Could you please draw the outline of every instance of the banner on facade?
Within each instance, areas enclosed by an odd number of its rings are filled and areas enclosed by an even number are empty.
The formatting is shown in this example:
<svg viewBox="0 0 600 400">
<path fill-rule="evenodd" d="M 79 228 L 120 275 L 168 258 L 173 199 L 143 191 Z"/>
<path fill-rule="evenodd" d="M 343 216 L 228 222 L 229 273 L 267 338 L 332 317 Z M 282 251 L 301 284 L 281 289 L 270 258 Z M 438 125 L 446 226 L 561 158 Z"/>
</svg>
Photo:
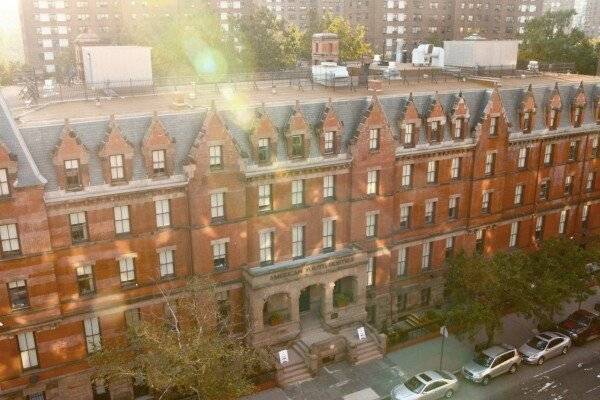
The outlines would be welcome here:
<svg viewBox="0 0 600 400">
<path fill-rule="evenodd" d="M 365 329 L 364 327 L 359 327 L 357 330 L 358 337 L 361 342 L 366 340 L 367 339 Z"/>
<path fill-rule="evenodd" d="M 285 364 L 289 362 L 289 357 L 287 348 L 278 352 L 280 363 L 281 364 Z"/>
</svg>

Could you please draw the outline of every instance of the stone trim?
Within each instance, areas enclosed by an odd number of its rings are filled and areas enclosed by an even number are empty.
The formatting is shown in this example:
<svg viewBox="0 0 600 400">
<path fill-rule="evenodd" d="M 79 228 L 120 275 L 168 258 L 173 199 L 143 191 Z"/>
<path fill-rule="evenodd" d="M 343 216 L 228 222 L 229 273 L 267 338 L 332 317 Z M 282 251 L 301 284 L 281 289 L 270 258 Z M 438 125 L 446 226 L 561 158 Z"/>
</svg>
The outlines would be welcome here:
<svg viewBox="0 0 600 400">
<path fill-rule="evenodd" d="M 230 238 L 228 237 L 224 238 L 218 239 L 213 240 L 210 242 L 211 246 L 218 244 L 228 243 L 230 242 Z"/>
</svg>

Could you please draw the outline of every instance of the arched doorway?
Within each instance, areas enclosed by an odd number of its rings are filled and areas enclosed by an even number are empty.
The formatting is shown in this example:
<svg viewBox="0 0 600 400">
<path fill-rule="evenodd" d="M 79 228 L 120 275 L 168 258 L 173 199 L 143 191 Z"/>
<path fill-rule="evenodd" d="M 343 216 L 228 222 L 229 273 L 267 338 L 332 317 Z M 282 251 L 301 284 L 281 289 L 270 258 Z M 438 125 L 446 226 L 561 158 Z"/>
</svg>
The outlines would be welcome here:
<svg viewBox="0 0 600 400">
<path fill-rule="evenodd" d="M 268 297 L 264 303 L 263 308 L 263 323 L 267 326 L 274 326 L 290 321 L 291 314 L 290 313 L 290 297 L 288 293 L 277 293 Z"/>
<path fill-rule="evenodd" d="M 322 284 L 313 284 L 305 288 L 300 292 L 298 305 L 302 328 L 306 328 L 308 326 L 312 326 L 320 323 L 322 305 L 324 294 L 324 288 Z"/>
<path fill-rule="evenodd" d="M 334 308 L 342 308 L 347 306 L 356 302 L 357 296 L 357 279 L 353 276 L 347 276 L 337 280 L 335 283 L 333 291 L 333 304 Z"/>
</svg>

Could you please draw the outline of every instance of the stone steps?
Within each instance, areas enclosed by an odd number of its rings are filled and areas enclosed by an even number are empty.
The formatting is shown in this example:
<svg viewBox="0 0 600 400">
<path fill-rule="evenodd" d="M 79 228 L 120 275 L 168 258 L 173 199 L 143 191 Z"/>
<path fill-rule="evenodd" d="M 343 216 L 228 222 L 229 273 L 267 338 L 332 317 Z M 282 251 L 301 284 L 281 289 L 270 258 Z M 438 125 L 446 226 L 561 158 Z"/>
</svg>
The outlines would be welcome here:
<svg viewBox="0 0 600 400">
<path fill-rule="evenodd" d="M 277 374 L 277 380 L 280 386 L 284 387 L 296 383 L 298 383 L 309 380 L 313 378 L 305 362 L 305 354 L 299 341 L 296 341 L 290 350 L 288 350 L 289 360 L 290 360 L 288 364 L 282 366 L 282 369 L 279 370 Z"/>
<path fill-rule="evenodd" d="M 358 345 L 354 354 L 355 356 L 355 360 L 354 364 L 357 365 L 363 364 L 370 361 L 383 358 L 383 355 L 380 351 L 375 342 L 373 340 L 361 343 Z"/>
</svg>

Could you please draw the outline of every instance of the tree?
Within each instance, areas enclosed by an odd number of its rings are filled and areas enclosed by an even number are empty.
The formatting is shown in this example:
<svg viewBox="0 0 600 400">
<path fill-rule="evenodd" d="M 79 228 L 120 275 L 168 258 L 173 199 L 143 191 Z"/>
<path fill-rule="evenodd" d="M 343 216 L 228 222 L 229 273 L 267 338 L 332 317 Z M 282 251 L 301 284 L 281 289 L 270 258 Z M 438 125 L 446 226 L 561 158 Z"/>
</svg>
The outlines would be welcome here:
<svg viewBox="0 0 600 400">
<path fill-rule="evenodd" d="M 234 399 L 251 392 L 253 388 L 252 375 L 267 367 L 267 358 L 257 350 L 246 346 L 242 337 L 228 329 L 227 319 L 223 316 L 215 296 L 215 287 L 210 281 L 196 277 L 190 280 L 182 292 L 175 294 L 163 293 L 165 314 L 146 316 L 139 321 L 130 324 L 127 334 L 102 344 L 102 349 L 92 354 L 89 359 L 96 371 L 95 378 L 109 381 L 126 379 L 141 378 L 148 387 L 164 399 L 179 398 L 183 396 L 194 396 L 201 400 Z"/>
<path fill-rule="evenodd" d="M 519 48 L 519 63 L 524 66 L 529 60 L 535 60 L 546 63 L 575 63 L 576 72 L 583 74 L 595 74 L 598 57 L 593 44 L 582 31 L 576 28 L 570 29 L 572 17 L 576 14 L 574 10 L 567 11 L 548 12 L 542 16 L 529 21 L 525 26 L 525 30 L 521 37 L 522 42 Z"/>
<path fill-rule="evenodd" d="M 324 24 L 326 31 L 337 34 L 340 41 L 340 51 L 339 56 L 342 61 L 360 60 L 365 56 L 372 56 L 372 50 L 369 43 L 365 41 L 366 31 L 365 27 L 361 25 L 351 26 L 348 20 L 338 16 L 332 16 L 331 14 L 327 14 L 324 18 Z"/>
</svg>

